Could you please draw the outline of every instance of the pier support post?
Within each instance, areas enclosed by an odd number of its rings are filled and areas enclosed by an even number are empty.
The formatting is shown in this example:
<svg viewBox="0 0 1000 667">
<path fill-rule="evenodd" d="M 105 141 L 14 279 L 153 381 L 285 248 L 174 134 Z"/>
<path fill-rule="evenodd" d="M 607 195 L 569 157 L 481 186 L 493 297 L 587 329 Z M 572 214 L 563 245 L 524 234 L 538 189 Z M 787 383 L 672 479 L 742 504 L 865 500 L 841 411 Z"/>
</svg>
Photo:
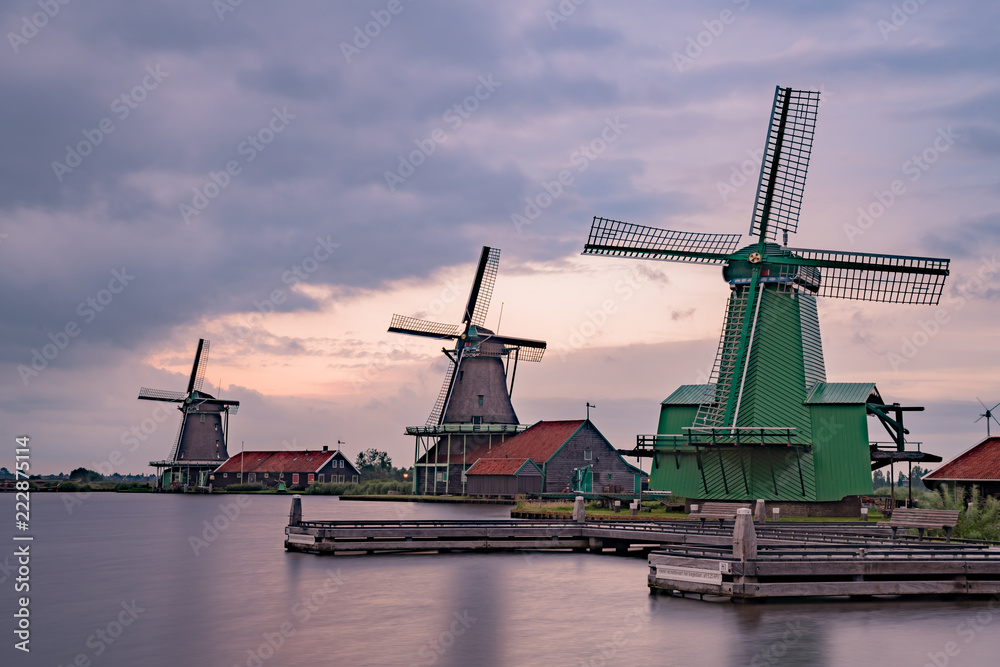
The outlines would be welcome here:
<svg viewBox="0 0 1000 667">
<path fill-rule="evenodd" d="M 750 510 L 747 508 L 740 508 L 737 512 L 733 532 L 733 556 L 743 562 L 749 559 L 755 559 L 757 555 L 757 539 Z"/>
<path fill-rule="evenodd" d="M 579 523 L 585 523 L 585 501 L 583 496 L 577 496 L 574 501 L 573 520 Z"/>
<path fill-rule="evenodd" d="M 289 526 L 296 526 L 301 524 L 302 519 L 301 496 L 297 494 L 293 496 L 289 517 Z"/>
<path fill-rule="evenodd" d="M 772 509 L 772 519 L 775 523 L 776 522 L 780 521 L 780 508 L 776 507 L 775 507 L 773 508 Z"/>
<path fill-rule="evenodd" d="M 765 501 L 762 499 L 757 499 L 755 507 L 755 521 L 762 523 L 766 522 Z"/>
</svg>

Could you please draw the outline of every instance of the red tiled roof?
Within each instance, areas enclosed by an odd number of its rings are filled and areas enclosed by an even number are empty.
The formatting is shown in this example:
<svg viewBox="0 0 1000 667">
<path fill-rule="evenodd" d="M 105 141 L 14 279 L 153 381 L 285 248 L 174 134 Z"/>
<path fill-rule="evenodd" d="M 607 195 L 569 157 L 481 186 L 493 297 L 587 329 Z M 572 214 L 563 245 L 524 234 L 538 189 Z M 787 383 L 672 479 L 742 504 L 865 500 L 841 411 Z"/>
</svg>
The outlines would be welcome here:
<svg viewBox="0 0 1000 667">
<path fill-rule="evenodd" d="M 315 472 L 337 453 L 329 451 L 252 451 L 235 455 L 216 470 L 216 472 L 241 472 L 241 457 L 242 459 L 242 473 L 258 472 L 278 473 L 283 472 Z"/>
<path fill-rule="evenodd" d="M 1000 480 L 1000 437 L 992 437 L 985 440 L 971 449 L 945 464 L 932 473 L 923 477 L 929 480 Z"/>
<path fill-rule="evenodd" d="M 525 458 L 480 458 L 475 464 L 468 469 L 466 475 L 514 475 L 531 459 Z"/>
<path fill-rule="evenodd" d="M 566 421 L 541 421 L 519 434 L 506 440 L 503 444 L 493 447 L 490 458 L 532 459 L 535 463 L 540 465 L 547 462 L 566 441 L 584 424 L 586 420 L 570 420 Z"/>
</svg>

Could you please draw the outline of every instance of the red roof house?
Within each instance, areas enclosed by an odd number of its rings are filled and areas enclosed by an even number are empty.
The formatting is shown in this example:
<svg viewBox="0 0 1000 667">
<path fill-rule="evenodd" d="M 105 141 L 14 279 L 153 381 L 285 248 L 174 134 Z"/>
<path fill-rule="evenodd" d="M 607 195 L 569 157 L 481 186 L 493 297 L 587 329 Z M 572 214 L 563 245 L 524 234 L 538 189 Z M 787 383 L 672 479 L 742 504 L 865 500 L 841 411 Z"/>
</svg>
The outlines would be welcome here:
<svg viewBox="0 0 1000 667">
<path fill-rule="evenodd" d="M 974 485 L 979 486 L 983 494 L 993 495 L 1000 494 L 1000 437 L 991 437 L 985 439 L 923 478 L 924 484 L 934 490 L 944 483 L 951 487 L 960 486 L 970 487 Z"/>
<path fill-rule="evenodd" d="M 305 487 L 312 483 L 337 482 L 358 483 L 361 474 L 340 450 L 331 452 L 325 447 L 320 451 L 248 451 L 235 455 L 220 466 L 210 475 L 210 482 L 215 488 L 244 483 L 259 483 L 268 486 L 276 486 L 282 483 L 287 487 L 300 486 Z"/>
<path fill-rule="evenodd" d="M 568 491 L 573 487 L 574 472 L 586 467 L 588 488 L 578 490 L 597 492 L 633 492 L 637 475 L 643 481 L 649 477 L 627 462 L 589 420 L 568 420 L 564 421 L 540 421 L 521 433 L 492 448 L 488 454 L 479 459 L 466 475 L 471 484 L 468 493 L 478 495 L 472 488 L 473 470 L 484 476 L 489 469 L 491 476 L 512 478 L 517 474 L 525 475 L 525 462 L 530 462 L 542 472 L 541 491 L 549 493 Z"/>
</svg>

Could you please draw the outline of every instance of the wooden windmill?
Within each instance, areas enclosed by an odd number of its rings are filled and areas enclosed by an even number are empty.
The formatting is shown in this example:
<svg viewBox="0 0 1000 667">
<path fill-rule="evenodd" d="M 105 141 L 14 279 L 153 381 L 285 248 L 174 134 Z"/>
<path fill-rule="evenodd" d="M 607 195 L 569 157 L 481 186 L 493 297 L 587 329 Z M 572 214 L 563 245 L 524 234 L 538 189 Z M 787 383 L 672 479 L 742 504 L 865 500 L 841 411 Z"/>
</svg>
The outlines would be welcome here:
<svg viewBox="0 0 1000 667">
<path fill-rule="evenodd" d="M 493 433 L 499 434 L 496 443 L 517 430 L 518 420 L 510 399 L 519 361 L 540 362 L 546 348 L 545 341 L 499 335 L 484 326 L 499 266 L 500 249 L 484 246 L 460 325 L 443 324 L 395 314 L 387 331 L 455 342 L 453 349 L 441 348 L 449 361 L 443 384 L 424 427 L 408 427 L 407 434 L 416 436 L 414 489 L 421 492 L 449 491 L 453 487 L 449 479 L 460 475 L 477 459 L 468 456 L 480 447 L 493 445 Z M 428 484 L 427 470 L 436 477 L 433 489 Z"/>
<path fill-rule="evenodd" d="M 186 392 L 141 388 L 137 399 L 175 403 L 182 416 L 169 458 L 149 463 L 158 470 L 158 482 L 161 487 L 181 486 L 190 488 L 207 485 L 208 474 L 229 458 L 226 442 L 229 414 L 238 412 L 239 401 L 217 398 L 201 390 L 203 384 L 208 361 L 210 342 L 204 339 L 199 340 Z"/>
<path fill-rule="evenodd" d="M 877 415 L 902 448 L 902 407 L 885 405 L 872 383 L 826 383 L 815 296 L 907 304 L 937 304 L 950 268 L 946 259 L 794 248 L 787 247 L 787 234 L 796 232 L 819 103 L 819 92 L 776 88 L 750 229 L 754 242 L 741 247 L 739 234 L 713 234 L 672 231 L 595 217 L 583 254 L 719 265 L 731 291 L 710 384 L 683 386 L 664 402 L 657 437 L 640 437 L 637 453 L 654 457 L 651 484 L 689 497 L 831 500 L 871 491 L 871 462 L 865 415 Z"/>
</svg>

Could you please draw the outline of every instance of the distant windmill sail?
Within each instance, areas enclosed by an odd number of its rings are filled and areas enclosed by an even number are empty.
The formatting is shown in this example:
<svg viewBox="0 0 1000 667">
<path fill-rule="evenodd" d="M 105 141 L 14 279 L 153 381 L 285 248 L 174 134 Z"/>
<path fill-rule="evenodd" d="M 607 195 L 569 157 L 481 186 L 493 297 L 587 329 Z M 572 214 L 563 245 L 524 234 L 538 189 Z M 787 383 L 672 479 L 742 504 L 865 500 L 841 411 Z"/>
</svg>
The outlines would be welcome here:
<svg viewBox="0 0 1000 667">
<path fill-rule="evenodd" d="M 978 418 L 972 423 L 977 423 L 984 419 L 986 420 L 987 434 L 987 438 L 991 438 L 990 427 L 990 421 L 992 420 L 1000 425 L 1000 421 L 998 421 L 995 415 L 995 410 L 1000 407 L 1000 403 L 996 404 L 992 408 L 988 408 L 982 400 L 977 397 L 977 400 L 984 409 L 984 413 L 981 413 Z"/>
</svg>

